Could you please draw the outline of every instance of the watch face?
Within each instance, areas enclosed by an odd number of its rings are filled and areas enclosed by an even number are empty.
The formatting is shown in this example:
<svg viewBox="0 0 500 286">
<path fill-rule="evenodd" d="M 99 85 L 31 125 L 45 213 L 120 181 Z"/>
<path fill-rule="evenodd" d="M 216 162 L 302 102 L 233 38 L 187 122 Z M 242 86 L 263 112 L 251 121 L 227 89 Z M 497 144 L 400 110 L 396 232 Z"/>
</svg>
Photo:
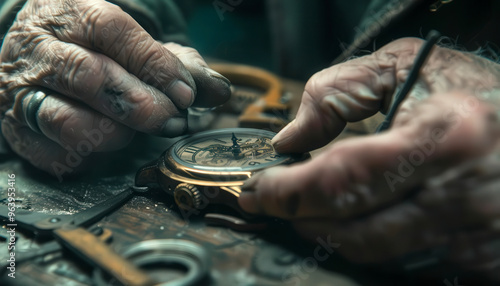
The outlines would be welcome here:
<svg viewBox="0 0 500 286">
<path fill-rule="evenodd" d="M 188 167 L 205 170 L 218 171 L 253 171 L 281 164 L 291 159 L 291 155 L 277 154 L 271 144 L 271 140 L 276 133 L 264 130 L 245 128 L 230 128 L 198 133 L 194 135 L 181 140 L 174 145 L 170 152 L 171 157 L 177 162 Z"/>
</svg>

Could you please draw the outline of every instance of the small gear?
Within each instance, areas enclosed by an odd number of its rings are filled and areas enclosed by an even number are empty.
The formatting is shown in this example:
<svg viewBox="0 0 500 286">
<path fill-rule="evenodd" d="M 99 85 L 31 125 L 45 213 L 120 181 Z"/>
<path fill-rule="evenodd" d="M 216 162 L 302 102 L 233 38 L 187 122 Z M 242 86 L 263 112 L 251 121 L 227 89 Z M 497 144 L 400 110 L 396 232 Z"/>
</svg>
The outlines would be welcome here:
<svg viewBox="0 0 500 286">
<path fill-rule="evenodd" d="M 190 209 L 194 208 L 196 209 L 200 207 L 202 200 L 202 196 L 200 192 L 196 186 L 186 183 L 181 183 L 175 188 L 174 193 L 174 198 L 178 206 L 183 209 Z"/>
</svg>

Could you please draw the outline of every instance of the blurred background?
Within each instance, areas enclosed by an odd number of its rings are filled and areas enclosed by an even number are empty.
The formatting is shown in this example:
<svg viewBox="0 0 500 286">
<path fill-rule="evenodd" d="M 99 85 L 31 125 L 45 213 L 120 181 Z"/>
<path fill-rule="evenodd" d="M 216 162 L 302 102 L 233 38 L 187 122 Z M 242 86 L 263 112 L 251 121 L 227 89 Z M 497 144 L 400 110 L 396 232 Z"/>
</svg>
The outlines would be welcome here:
<svg viewBox="0 0 500 286">
<path fill-rule="evenodd" d="M 330 0 L 305 1 L 299 0 L 191 0 L 177 2 L 186 19 L 187 33 L 192 45 L 205 57 L 220 59 L 263 67 L 285 77 L 302 80 L 306 80 L 314 73 L 329 66 L 356 38 L 370 34 L 367 40 L 361 41 L 354 50 L 357 55 L 371 52 L 393 40 L 402 37 L 417 37 L 424 38 L 431 29 L 437 29 L 442 35 L 447 37 L 444 43 L 465 50 L 482 50 L 487 56 L 496 58 L 500 41 L 500 34 L 496 32 L 500 24 L 500 1 L 488 0 L 465 1 L 409 0 L 352 0 L 348 1 Z"/>
</svg>

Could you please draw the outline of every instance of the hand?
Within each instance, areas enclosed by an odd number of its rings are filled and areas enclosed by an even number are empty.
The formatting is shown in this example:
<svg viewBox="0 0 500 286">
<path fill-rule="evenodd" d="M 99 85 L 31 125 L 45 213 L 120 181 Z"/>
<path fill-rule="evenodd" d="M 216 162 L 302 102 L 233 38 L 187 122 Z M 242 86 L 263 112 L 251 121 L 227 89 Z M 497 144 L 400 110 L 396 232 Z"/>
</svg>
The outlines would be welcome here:
<svg viewBox="0 0 500 286">
<path fill-rule="evenodd" d="M 444 48 L 435 48 L 421 74 L 420 81 L 400 108 L 391 129 L 381 134 L 349 139 L 334 144 L 310 161 L 291 166 L 273 168 L 257 174 L 245 183 L 239 202 L 244 211 L 289 219 L 301 235 L 313 241 L 322 236 L 341 245 L 337 251 L 356 262 L 379 262 L 389 260 L 411 252 L 442 245 L 450 245 L 449 259 L 460 264 L 491 269 L 497 265 L 490 263 L 500 257 L 500 249 L 495 249 L 492 242 L 499 239 L 500 195 L 500 122 L 499 118 L 500 102 L 500 66 L 477 56 Z M 397 87 L 402 85 L 423 41 L 415 39 L 404 39 L 393 42 L 371 55 L 331 67 L 316 74 L 307 83 L 296 119 L 272 140 L 278 152 L 302 152 L 325 145 L 342 130 L 346 122 L 360 120 L 380 110 L 386 110 Z"/>
<path fill-rule="evenodd" d="M 0 56 L 0 117 L 3 134 L 13 150 L 39 168 L 59 176 L 63 173 L 75 171 L 85 166 L 85 161 L 91 162 L 91 153 L 117 150 L 127 145 L 136 131 L 162 136 L 172 137 L 180 135 L 187 129 L 186 109 L 191 106 L 206 107 L 220 105 L 228 99 L 230 93 L 228 80 L 209 68 L 198 53 L 193 49 L 171 43 L 163 44 L 157 42 L 128 15 L 117 6 L 102 0 L 68 0 L 64 1 L 48 0 L 31 0 L 26 3 L 5 38 Z M 28 127 L 27 106 L 37 90 L 46 93 L 34 120 L 40 129 L 37 133 Z"/>
</svg>

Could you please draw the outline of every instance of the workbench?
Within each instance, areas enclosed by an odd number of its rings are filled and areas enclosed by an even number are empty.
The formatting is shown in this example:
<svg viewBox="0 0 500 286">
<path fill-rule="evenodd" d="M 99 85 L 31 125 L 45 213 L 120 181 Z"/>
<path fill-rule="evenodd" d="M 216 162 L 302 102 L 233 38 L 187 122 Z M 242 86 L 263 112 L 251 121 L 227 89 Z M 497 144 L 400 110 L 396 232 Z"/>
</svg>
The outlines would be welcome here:
<svg viewBox="0 0 500 286">
<path fill-rule="evenodd" d="M 341 286 L 364 285 L 402 285 L 400 280 L 396 280 L 389 275 L 377 273 L 360 266 L 352 265 L 334 252 L 327 261 L 318 264 L 310 263 L 315 246 L 299 239 L 287 225 L 261 233 L 243 233 L 223 227 L 209 226 L 201 219 L 193 218 L 185 219 L 177 212 L 173 199 L 158 189 L 133 197 L 116 210 L 91 225 L 87 228 L 111 231 L 111 238 L 108 242 L 109 246 L 119 254 L 137 242 L 158 239 L 181 239 L 195 242 L 204 247 L 209 254 L 211 265 L 208 276 L 201 285 L 334 285 Z M 77 213 L 119 194 L 134 184 L 134 174 L 140 166 L 157 157 L 177 139 L 159 138 L 138 134 L 132 143 L 123 150 L 100 156 L 91 170 L 83 175 L 67 177 L 61 182 L 32 166 L 4 148 L 0 156 L 0 201 L 6 204 L 9 174 L 15 174 L 17 212 L 25 212 L 56 215 Z M 93 285 L 95 281 L 93 268 L 67 250 L 59 251 L 16 265 L 14 279 L 4 274 L 0 280 L 0 285 Z M 25 234 L 22 229 L 16 228 L 15 253 L 35 252 L 51 239 Z M 292 103 L 292 118 L 299 105 L 304 83 L 283 79 L 284 88 Z M 338 139 L 373 131 L 380 117 L 359 123 L 350 124 Z M 237 115 L 219 114 L 211 124 L 210 128 L 237 127 Z M 8 259 L 9 228 L 5 224 L 0 230 L 0 262 Z M 181 269 L 171 269 L 166 272 L 158 269 L 150 269 L 151 275 L 162 277 L 175 277 L 183 274 Z"/>
</svg>

